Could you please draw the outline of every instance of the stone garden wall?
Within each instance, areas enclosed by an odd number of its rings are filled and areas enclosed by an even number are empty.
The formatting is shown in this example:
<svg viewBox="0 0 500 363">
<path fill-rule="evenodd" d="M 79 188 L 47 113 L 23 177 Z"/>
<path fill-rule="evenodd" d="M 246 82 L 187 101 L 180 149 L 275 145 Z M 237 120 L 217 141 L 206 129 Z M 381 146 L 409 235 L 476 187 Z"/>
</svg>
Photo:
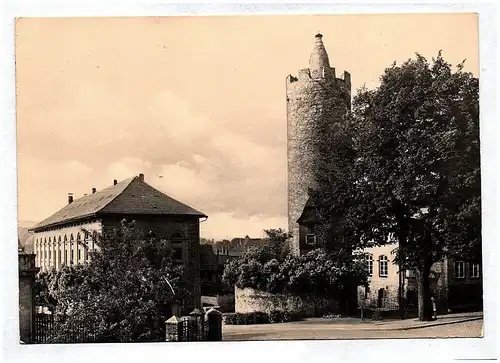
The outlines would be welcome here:
<svg viewBox="0 0 500 363">
<path fill-rule="evenodd" d="M 235 287 L 235 309 L 236 313 L 265 312 L 276 310 L 296 312 L 301 312 L 307 317 L 321 316 L 325 314 L 331 314 L 338 313 L 338 303 L 332 299 L 308 296 L 301 297 L 284 294 L 274 294 L 249 288 L 242 289 Z"/>
</svg>

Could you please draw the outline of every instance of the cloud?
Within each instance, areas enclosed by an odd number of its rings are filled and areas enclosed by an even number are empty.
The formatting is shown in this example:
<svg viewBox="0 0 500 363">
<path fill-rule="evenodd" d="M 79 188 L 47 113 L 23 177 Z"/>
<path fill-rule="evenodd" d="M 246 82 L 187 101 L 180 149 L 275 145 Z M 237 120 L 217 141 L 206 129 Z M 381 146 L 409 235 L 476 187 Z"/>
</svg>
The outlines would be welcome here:
<svg viewBox="0 0 500 363">
<path fill-rule="evenodd" d="M 163 165 L 159 167 L 159 174 L 162 178 L 156 178 L 149 182 L 155 187 L 181 202 L 192 205 L 195 208 L 200 208 L 195 205 L 200 204 L 200 199 L 205 199 L 209 195 L 213 195 L 213 184 L 210 179 L 210 175 L 204 174 L 190 168 L 185 163 L 179 162 L 179 163 L 167 165 Z"/>
<path fill-rule="evenodd" d="M 221 238 L 231 239 L 237 237 L 243 237 L 248 234 L 251 237 L 265 237 L 263 230 L 266 229 L 281 228 L 288 229 L 287 220 L 284 216 L 269 217 L 259 216 L 254 216 L 247 218 L 240 218 L 231 213 L 215 213 L 210 215 L 209 214 L 207 221 L 201 224 L 201 237 L 208 238 L 223 239 Z"/>
<path fill-rule="evenodd" d="M 198 154 L 194 154 L 193 157 L 192 157 L 195 162 L 199 164 L 203 163 L 206 159 L 206 158 Z"/>
<path fill-rule="evenodd" d="M 202 113 L 196 112 L 188 101 L 169 90 L 163 90 L 155 95 L 146 110 L 146 117 L 155 124 L 164 126 L 163 131 L 165 137 L 171 140 L 182 141 L 194 139 L 206 133 L 211 126 L 211 123 L 208 117 Z"/>
</svg>

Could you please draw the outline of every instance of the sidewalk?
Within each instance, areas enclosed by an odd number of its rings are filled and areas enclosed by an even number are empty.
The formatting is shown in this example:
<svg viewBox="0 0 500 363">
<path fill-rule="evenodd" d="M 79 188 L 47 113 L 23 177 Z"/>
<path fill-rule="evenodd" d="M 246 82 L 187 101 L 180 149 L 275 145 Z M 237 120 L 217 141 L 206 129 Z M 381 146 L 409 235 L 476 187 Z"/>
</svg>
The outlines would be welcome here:
<svg viewBox="0 0 500 363">
<path fill-rule="evenodd" d="M 390 319 L 377 321 L 354 319 L 341 319 L 308 319 L 314 324 L 328 324 L 334 329 L 365 330 L 407 330 L 459 323 L 483 319 L 483 312 L 473 312 L 469 313 L 458 313 L 454 314 L 438 315 L 436 321 L 420 321 L 417 319 Z M 329 322 L 329 320 L 335 320 L 338 322 Z"/>
<path fill-rule="evenodd" d="M 358 318 L 336 318 L 332 319 L 324 318 L 312 318 L 296 322 L 271 324 L 251 325 L 223 325 L 223 331 L 228 334 L 249 333 L 265 332 L 270 333 L 290 330 L 292 331 L 313 330 L 318 332 L 323 331 L 403 331 L 442 325 L 454 324 L 483 319 L 483 312 L 475 312 L 473 313 L 463 313 L 440 315 L 437 320 L 428 322 L 422 322 L 417 319 L 405 319 L 407 320 L 394 319 L 377 321 L 367 320 L 362 320 Z"/>
<path fill-rule="evenodd" d="M 376 321 L 371 322 L 370 324 L 377 327 L 378 329 L 387 330 L 407 330 L 435 326 L 452 324 L 483 319 L 483 312 L 473 312 L 469 313 L 461 313 L 441 315 L 437 315 L 437 320 L 433 321 L 427 321 L 423 322 L 416 319 Z"/>
</svg>

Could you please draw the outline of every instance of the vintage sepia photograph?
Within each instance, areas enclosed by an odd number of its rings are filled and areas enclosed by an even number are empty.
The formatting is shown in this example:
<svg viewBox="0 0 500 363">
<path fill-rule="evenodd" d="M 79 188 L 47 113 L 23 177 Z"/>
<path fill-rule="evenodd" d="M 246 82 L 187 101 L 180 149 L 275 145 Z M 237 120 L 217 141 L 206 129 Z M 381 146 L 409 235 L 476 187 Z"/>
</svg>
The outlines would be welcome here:
<svg viewBox="0 0 500 363">
<path fill-rule="evenodd" d="M 102 17 L 20 17 L 15 20 L 15 54 L 18 208 L 19 339 L 22 344 L 181 342 L 436 338 L 483 338 L 483 275 L 479 87 L 479 16 L 473 13 Z"/>
</svg>

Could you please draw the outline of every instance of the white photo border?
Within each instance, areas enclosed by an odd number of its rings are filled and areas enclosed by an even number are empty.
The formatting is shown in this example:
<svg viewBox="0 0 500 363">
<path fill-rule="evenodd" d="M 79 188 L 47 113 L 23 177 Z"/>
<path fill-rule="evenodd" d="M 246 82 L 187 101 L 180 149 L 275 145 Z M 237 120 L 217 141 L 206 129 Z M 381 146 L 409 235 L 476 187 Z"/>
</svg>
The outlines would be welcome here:
<svg viewBox="0 0 500 363">
<path fill-rule="evenodd" d="M 92 0 L 68 0 L 52 1 L 4 0 L 0 37 L 1 41 L 2 85 L 0 134 L 1 178 L 0 239 L 3 259 L 2 268 L 2 328 L 3 356 L 6 361 L 38 362 L 75 361 L 108 361 L 133 362 L 149 359 L 161 361 L 175 359 L 186 361 L 247 361 L 328 362 L 338 360 L 378 360 L 395 359 L 414 360 L 490 359 L 497 357 L 495 345 L 498 322 L 495 282 L 498 275 L 496 227 L 499 217 L 496 205 L 495 191 L 497 186 L 498 155 L 497 96 L 498 77 L 495 59 L 499 56 L 497 32 L 498 8 L 495 4 L 477 1 L 473 3 L 457 2 L 450 4 L 442 2 L 411 4 L 393 4 L 386 2 L 345 2 L 341 4 L 273 3 L 223 3 L 197 4 L 193 3 L 175 4 L 162 1 Z M 479 12 L 481 139 L 484 306 L 484 339 L 360 340 L 244 342 L 160 344 L 38 345 L 20 345 L 18 331 L 17 228 L 17 192 L 16 149 L 14 27 L 15 17 L 106 16 L 165 16 L 198 15 L 301 14 L 432 13 L 456 12 Z"/>
</svg>

